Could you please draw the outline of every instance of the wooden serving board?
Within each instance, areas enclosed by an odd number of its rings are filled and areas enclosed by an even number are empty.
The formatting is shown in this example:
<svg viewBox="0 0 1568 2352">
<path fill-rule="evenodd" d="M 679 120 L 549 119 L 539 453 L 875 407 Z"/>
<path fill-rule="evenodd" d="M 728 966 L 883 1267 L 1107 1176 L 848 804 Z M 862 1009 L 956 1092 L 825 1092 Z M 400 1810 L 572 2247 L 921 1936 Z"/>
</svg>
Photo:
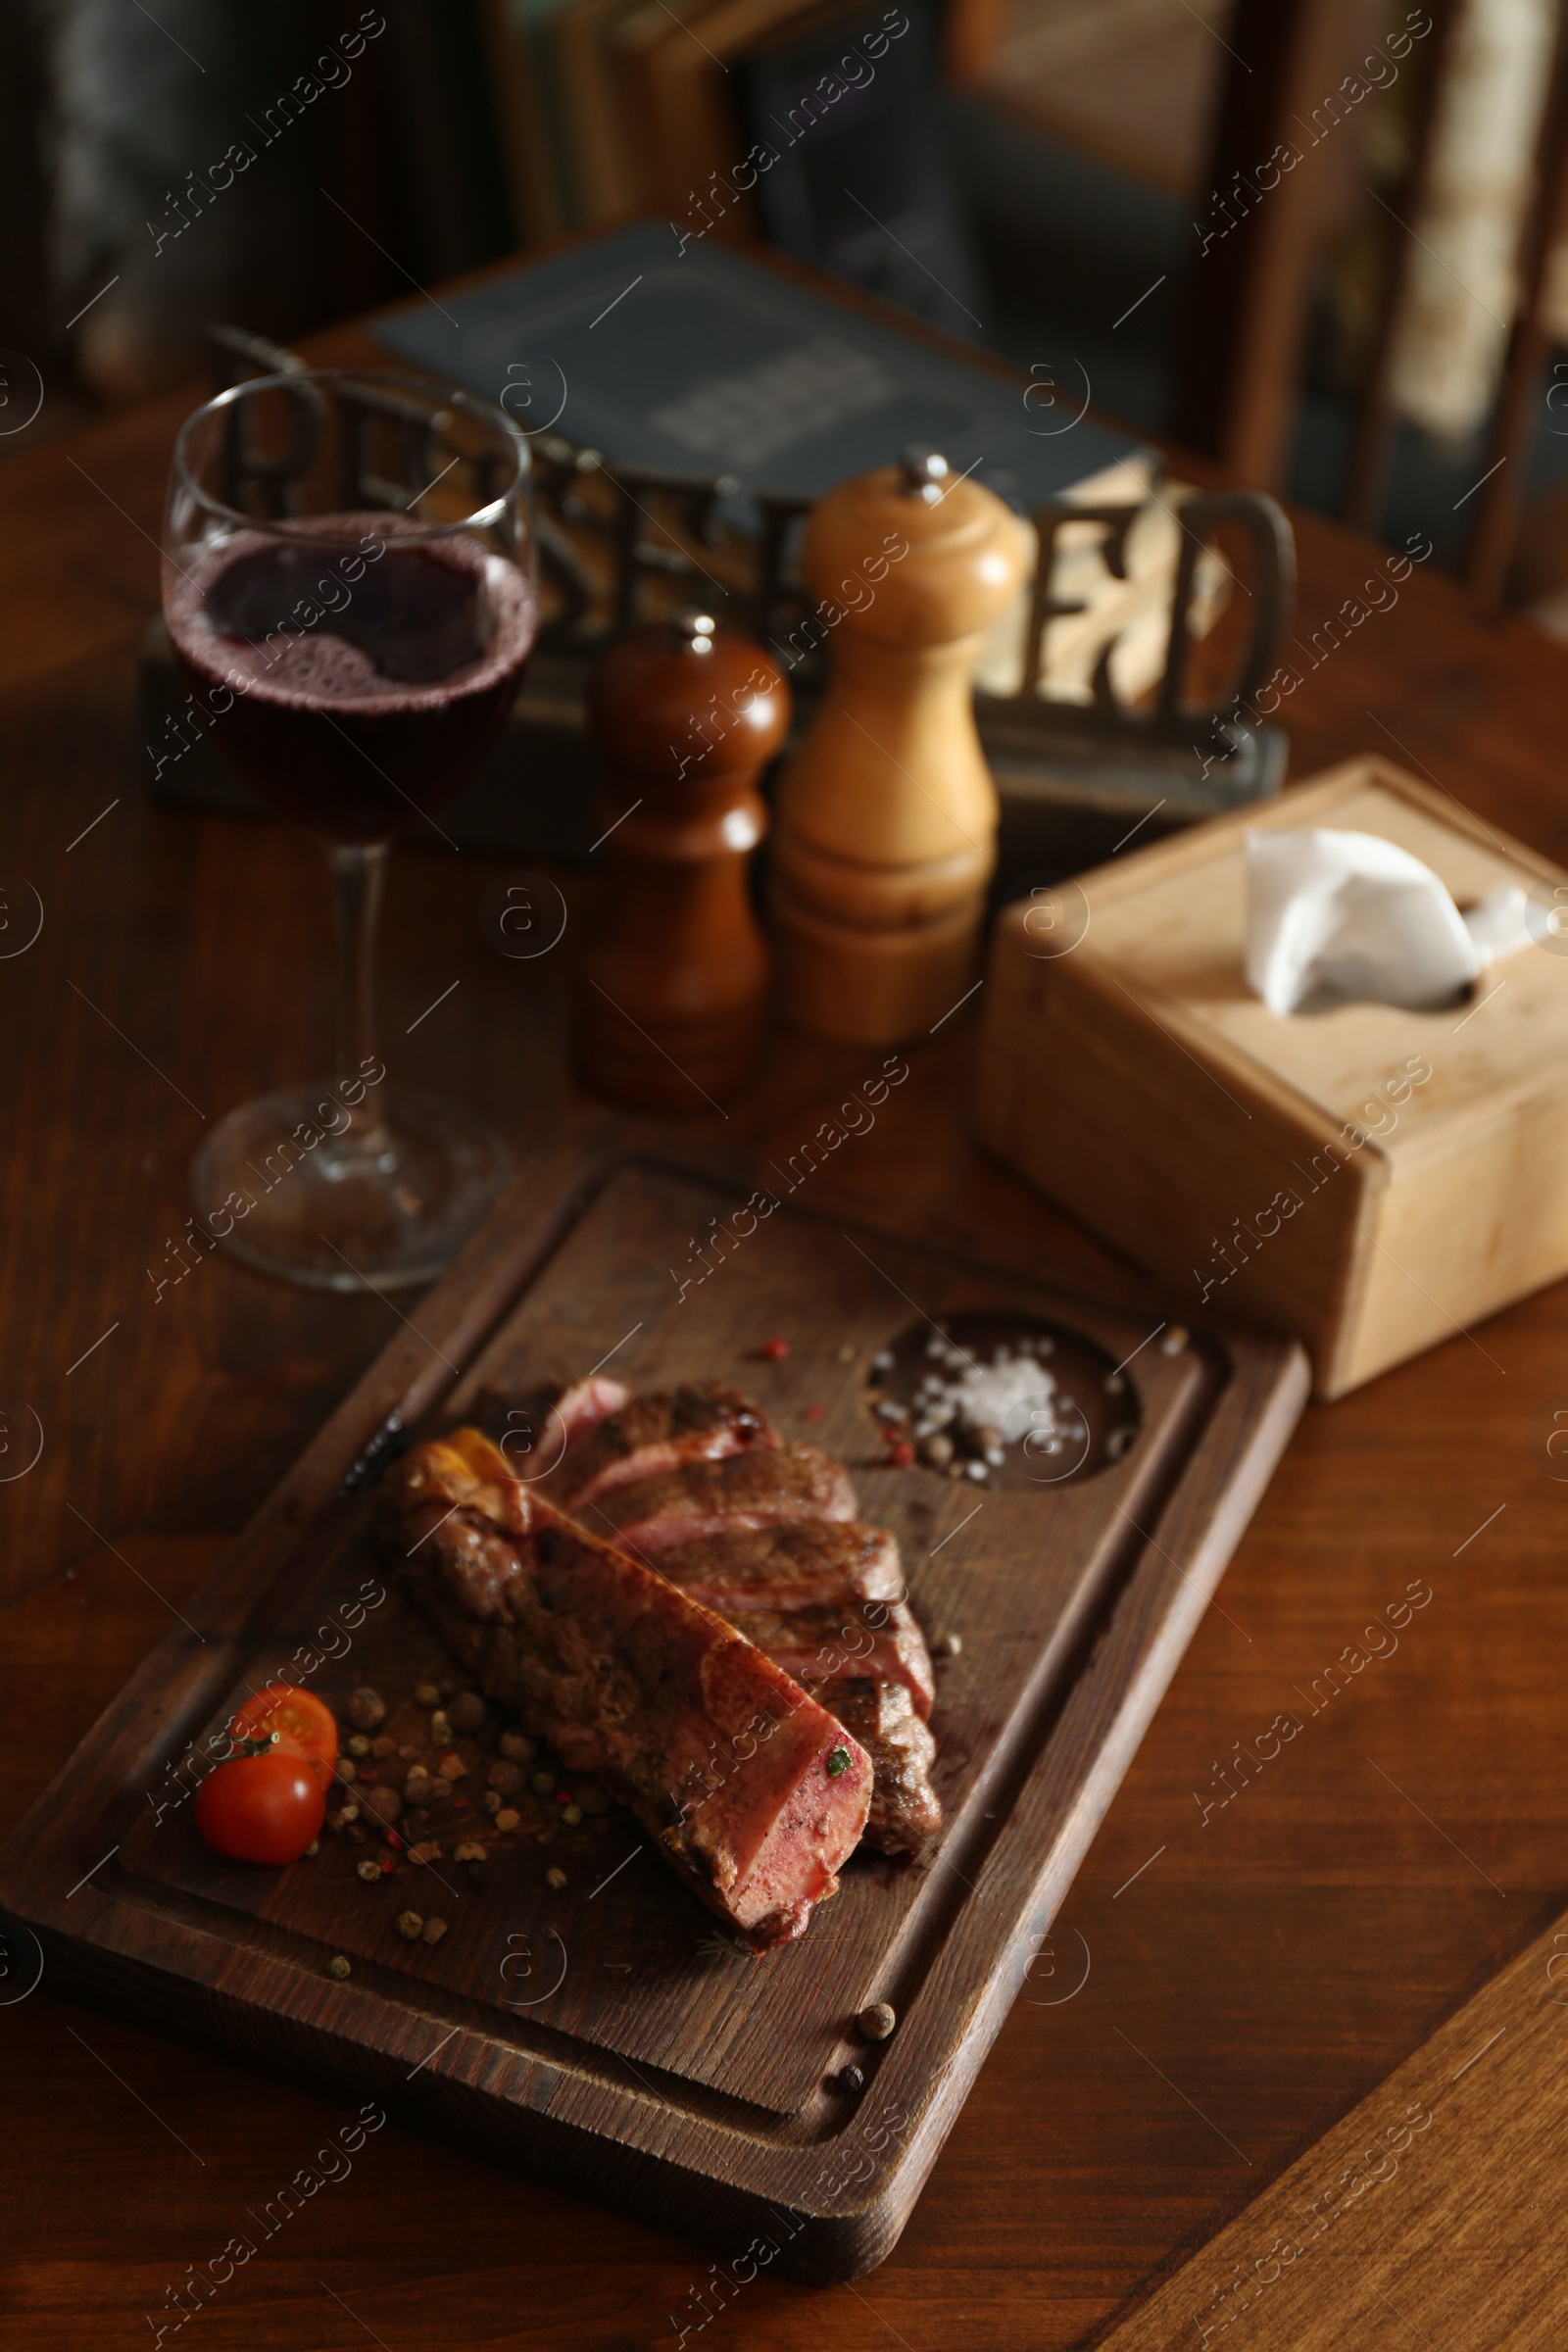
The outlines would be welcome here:
<svg viewBox="0 0 1568 2352">
<path fill-rule="evenodd" d="M 91 1997 L 305 2079 L 375 2098 L 407 2120 L 794 2278 L 822 2282 L 858 2276 L 889 2252 L 1295 1423 L 1307 1391 L 1304 1358 L 1292 1342 L 1164 1325 L 1161 1310 L 1094 1301 L 1011 1271 L 963 1263 L 791 1203 L 789 1171 L 762 1171 L 781 1204 L 763 1219 L 733 1221 L 751 1181 L 692 1166 L 632 1129 L 580 1133 L 527 1173 L 307 1450 L 181 1624 L 148 1658 L 0 1853 L 0 1906 L 41 1938 L 53 1977 Z M 170 1805 L 171 1766 L 264 1680 L 284 1670 L 336 1705 L 364 1680 L 393 1697 L 453 1669 L 368 1544 L 375 1471 L 414 1434 L 466 1411 L 478 1392 L 580 1377 L 601 1363 L 637 1388 L 722 1375 L 756 1395 L 787 1438 L 816 1442 L 851 1465 L 865 1516 L 897 1530 L 917 1613 L 940 1648 L 937 1780 L 947 1823 L 936 1851 L 917 1866 L 857 1856 L 802 1942 L 760 1962 L 732 1950 L 625 1812 L 513 1843 L 478 1886 L 449 1858 L 364 1886 L 345 1838 L 283 1872 L 220 1863 L 196 1838 L 189 1804 Z M 1013 1459 L 988 1488 L 888 1463 L 866 1396 L 871 1357 L 928 1321 L 968 1312 L 1038 1315 L 1057 1333 L 1064 1361 L 1102 1367 L 1133 1442 L 1092 1475 L 1035 1477 Z M 405 1942 L 394 1922 L 407 1906 L 447 1919 L 441 1943 Z M 874 1999 L 899 2013 L 891 2040 L 867 2043 L 853 2021 Z M 787 1360 L 762 1360 L 762 1342 L 788 1338 Z M 852 2061 L 865 2076 L 858 2093 L 836 2081 Z M 718 1219 L 732 1238 L 696 1255 Z"/>
</svg>

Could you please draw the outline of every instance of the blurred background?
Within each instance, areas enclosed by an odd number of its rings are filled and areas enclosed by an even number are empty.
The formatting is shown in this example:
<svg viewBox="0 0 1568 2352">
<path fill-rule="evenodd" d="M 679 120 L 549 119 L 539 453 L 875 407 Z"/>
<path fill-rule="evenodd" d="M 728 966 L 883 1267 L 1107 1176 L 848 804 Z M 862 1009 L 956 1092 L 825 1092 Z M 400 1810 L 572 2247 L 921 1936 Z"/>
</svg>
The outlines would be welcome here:
<svg viewBox="0 0 1568 2352">
<path fill-rule="evenodd" d="M 205 0 L 0 0 L 0 345 L 37 359 L 53 394 L 35 425 L 0 440 L 7 458 L 49 431 L 203 371 L 202 330 L 219 318 L 281 339 L 574 230 L 647 212 L 690 234 L 767 242 L 1056 382 L 1086 371 L 1097 407 L 1140 431 L 1170 433 L 1239 471 L 1397 545 L 1420 529 L 1484 602 L 1509 602 L 1568 638 L 1568 46 L 1561 0 L 385 0 L 382 8 L 279 0 L 255 11 Z M 748 186 L 744 158 L 768 141 L 781 161 Z"/>
</svg>

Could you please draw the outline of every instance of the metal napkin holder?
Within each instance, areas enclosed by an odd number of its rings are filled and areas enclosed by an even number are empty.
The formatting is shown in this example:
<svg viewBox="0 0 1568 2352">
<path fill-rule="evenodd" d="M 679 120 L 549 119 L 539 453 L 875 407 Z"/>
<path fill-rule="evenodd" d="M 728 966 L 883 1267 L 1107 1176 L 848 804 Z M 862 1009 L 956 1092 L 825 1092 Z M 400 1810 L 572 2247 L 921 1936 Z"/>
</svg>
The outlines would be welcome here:
<svg viewBox="0 0 1568 2352">
<path fill-rule="evenodd" d="M 1279 789 L 1289 746 L 1284 731 L 1243 715 L 1272 670 L 1295 604 L 1294 539 L 1285 514 L 1271 497 L 1243 491 L 1186 493 L 1177 509 L 1157 468 L 1147 498 L 1102 504 L 1052 499 L 1029 511 L 1040 546 L 1015 691 L 975 695 L 977 724 L 1004 805 L 999 869 L 1005 894 L 1097 863 L 1133 830 L 1144 841 Z M 598 767 L 583 713 L 592 661 L 614 638 L 696 600 L 768 646 L 792 677 L 800 732 L 820 689 L 827 636 L 798 572 L 798 547 L 811 498 L 774 491 L 751 491 L 752 528 L 734 519 L 741 482 L 612 461 L 553 431 L 530 436 L 542 617 L 536 648 L 509 725 L 477 775 L 440 811 L 440 834 L 466 847 L 566 859 L 585 858 L 594 837 L 590 804 Z M 1042 693 L 1050 626 L 1089 609 L 1059 593 L 1061 532 L 1072 523 L 1098 532 L 1098 555 L 1109 581 L 1129 582 L 1128 540 L 1152 500 L 1177 515 L 1180 553 L 1168 590 L 1164 672 L 1134 707 L 1118 698 L 1112 679 L 1119 634 L 1108 635 L 1094 666 L 1088 703 Z M 143 656 L 143 718 L 155 795 L 189 806 L 260 808 L 180 714 L 186 698 L 160 622 L 152 625 Z M 1200 561 L 1221 525 L 1241 530 L 1253 554 L 1244 639 L 1224 703 L 1195 706 L 1185 699 Z M 420 479 L 425 412 L 369 383 L 357 396 L 366 426 L 356 439 L 344 505 L 405 505 L 408 495 L 376 464 L 377 437 L 390 433 L 405 441 L 406 478 Z M 228 503 L 243 511 L 284 514 L 307 452 L 250 447 L 238 414 L 226 453 Z M 234 327 L 209 330 L 220 388 L 241 377 L 300 370 L 299 356 Z"/>
</svg>

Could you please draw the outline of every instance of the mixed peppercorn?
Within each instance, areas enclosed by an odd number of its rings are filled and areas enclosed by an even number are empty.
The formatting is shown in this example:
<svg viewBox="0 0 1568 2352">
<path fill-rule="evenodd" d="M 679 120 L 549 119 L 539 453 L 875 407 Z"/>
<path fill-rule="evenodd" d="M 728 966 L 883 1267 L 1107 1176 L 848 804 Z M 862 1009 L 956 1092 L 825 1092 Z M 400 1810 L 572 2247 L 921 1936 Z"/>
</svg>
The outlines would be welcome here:
<svg viewBox="0 0 1568 2352">
<path fill-rule="evenodd" d="M 496 1854 L 564 1840 L 588 1856 L 594 1839 L 609 1830 L 613 1801 L 595 1778 L 566 1770 L 473 1689 L 434 1679 L 417 1683 L 406 1699 L 390 1702 L 369 1684 L 355 1689 L 334 1714 L 318 1699 L 283 1684 L 270 1686 L 245 1712 L 257 1715 L 256 1738 L 235 1742 L 236 1760 L 219 1766 L 206 1781 L 197 1824 L 214 1849 L 233 1858 L 285 1864 L 298 1858 L 338 1855 L 367 1889 L 416 1870 L 423 1880 L 421 1908 L 407 1904 L 388 1916 L 388 1929 L 412 1943 L 437 1944 L 450 1926 L 438 1907 L 449 1862 L 463 1867 L 472 1885 L 483 1886 Z M 259 1766 L 314 1791 L 314 1804 L 276 1826 L 261 1814 L 242 1777 Z M 545 1879 L 553 1892 L 567 1888 L 570 1873 L 554 1862 Z M 351 1972 L 347 1956 L 336 1954 L 326 1972 L 340 1982 Z"/>
<path fill-rule="evenodd" d="M 343 1709 L 347 1735 L 339 1764 L 340 1801 L 327 1813 L 326 1830 L 352 1846 L 375 1846 L 356 1863 L 356 1875 L 368 1886 L 412 1868 L 425 1870 L 433 1892 L 446 1860 L 464 1866 L 470 1881 L 482 1886 L 495 1853 L 532 1841 L 548 1846 L 563 1833 L 605 1832 L 613 1801 L 591 1776 L 564 1773 L 546 1759 L 537 1740 L 511 1727 L 478 1691 L 442 1681 L 417 1684 L 407 1701 L 389 1703 L 369 1685 L 355 1690 Z M 445 1919 L 406 1907 L 396 1919 L 397 1932 L 409 1939 L 434 1944 L 448 1932 Z M 546 1882 L 558 1891 L 569 1883 L 566 1872 L 552 1866 Z"/>
</svg>

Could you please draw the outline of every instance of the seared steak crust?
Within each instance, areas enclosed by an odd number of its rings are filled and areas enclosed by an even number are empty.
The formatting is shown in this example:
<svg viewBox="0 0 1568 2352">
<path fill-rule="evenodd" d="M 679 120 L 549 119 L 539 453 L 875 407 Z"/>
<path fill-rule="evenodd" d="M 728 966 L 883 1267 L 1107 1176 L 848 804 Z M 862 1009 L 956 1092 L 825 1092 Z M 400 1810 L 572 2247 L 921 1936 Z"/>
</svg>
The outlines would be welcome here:
<svg viewBox="0 0 1568 2352">
<path fill-rule="evenodd" d="M 932 1734 L 914 1709 L 909 1692 L 899 1684 L 862 1682 L 805 1685 L 829 1707 L 871 1758 L 875 1784 L 863 1841 L 889 1855 L 917 1853 L 942 1827 L 941 1805 L 929 1778 L 936 1751 Z"/>
<path fill-rule="evenodd" d="M 888 1530 L 854 1521 L 812 1519 L 735 1530 L 660 1548 L 659 1571 L 720 1615 L 741 1609 L 855 1608 L 860 1602 L 891 1602 L 903 1598 L 904 1583 L 897 1542 Z"/>
<path fill-rule="evenodd" d="M 788 1674 L 817 1690 L 864 1680 L 897 1684 L 906 1690 L 921 1720 L 928 1718 L 935 1700 L 934 1677 L 924 1638 L 908 1604 L 875 1602 L 854 1612 L 831 1608 L 802 1608 L 786 1612 L 729 1606 L 717 1611 Z M 665 1573 L 668 1554 L 657 1554 L 660 1571 Z"/>
<path fill-rule="evenodd" d="M 775 1521 L 813 1519 L 853 1520 L 857 1498 L 844 1468 L 815 1447 L 801 1446 L 756 1449 L 717 1460 L 688 1462 L 679 1468 L 605 1491 L 586 1505 L 585 1517 L 640 1554 L 654 1554 L 671 1546 L 733 1531 L 760 1529 Z"/>
<path fill-rule="evenodd" d="M 596 1426 L 561 1466 L 560 1497 L 579 1512 L 585 1503 L 610 1489 L 676 1469 L 685 1463 L 715 1459 L 778 1444 L 775 1433 L 760 1410 L 735 1389 L 717 1382 L 700 1386 L 688 1385 L 636 1396 Z"/>
<path fill-rule="evenodd" d="M 514 1479 L 545 1488 L 551 1472 L 559 1470 L 570 1451 L 582 1446 L 596 1426 L 626 1403 L 629 1393 L 621 1383 L 597 1374 L 569 1386 L 554 1380 L 520 1395 L 488 1388 L 481 1392 L 472 1408 L 471 1421 L 499 1446 Z"/>
<path fill-rule="evenodd" d="M 416 1449 L 387 1473 L 382 1537 L 413 1596 L 488 1692 L 512 1708 L 573 1768 L 592 1771 L 628 1803 L 689 1885 L 760 1952 L 800 1936 L 864 1828 L 872 1782 L 868 1758 L 836 1719 L 726 1623 L 620 1550 L 589 1534 L 513 1476 L 497 1447 L 477 1430 L 464 1429 Z"/>
<path fill-rule="evenodd" d="M 536 1484 L 558 1503 L 578 1512 L 605 1490 L 677 1469 L 684 1463 L 720 1458 L 753 1448 L 776 1446 L 776 1434 L 760 1409 L 735 1389 L 723 1383 L 687 1384 L 631 1397 L 621 1384 L 597 1378 L 565 1391 L 557 1382 L 517 1396 L 488 1391 L 480 1400 L 479 1424 L 504 1449 L 514 1472 Z"/>
</svg>

